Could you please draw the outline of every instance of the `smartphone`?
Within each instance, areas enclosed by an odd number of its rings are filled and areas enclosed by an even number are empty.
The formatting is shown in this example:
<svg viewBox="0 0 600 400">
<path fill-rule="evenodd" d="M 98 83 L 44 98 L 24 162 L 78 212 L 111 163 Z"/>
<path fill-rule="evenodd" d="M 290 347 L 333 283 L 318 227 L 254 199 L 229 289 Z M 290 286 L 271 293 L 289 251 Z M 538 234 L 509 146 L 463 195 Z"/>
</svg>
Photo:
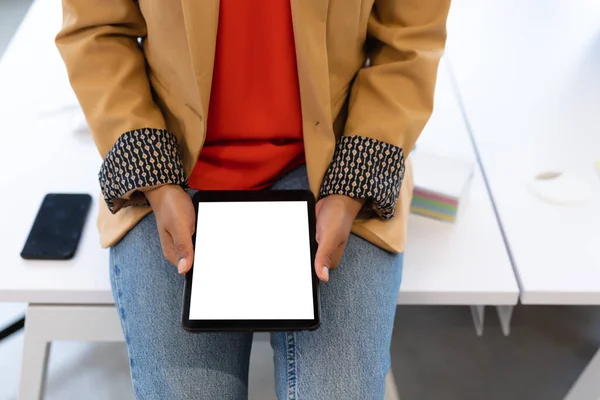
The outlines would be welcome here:
<svg viewBox="0 0 600 400">
<path fill-rule="evenodd" d="M 90 194 L 46 194 L 29 234 L 20 256 L 25 259 L 42 260 L 62 260 L 71 259 L 75 254 L 92 200 Z"/>
</svg>

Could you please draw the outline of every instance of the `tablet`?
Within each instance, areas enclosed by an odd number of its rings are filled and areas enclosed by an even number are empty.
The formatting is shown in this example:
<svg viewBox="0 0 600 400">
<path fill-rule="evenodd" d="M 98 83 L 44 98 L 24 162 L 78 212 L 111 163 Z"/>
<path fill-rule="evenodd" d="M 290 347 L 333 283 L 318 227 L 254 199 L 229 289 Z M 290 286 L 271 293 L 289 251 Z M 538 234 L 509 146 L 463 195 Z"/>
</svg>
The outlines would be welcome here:
<svg viewBox="0 0 600 400">
<path fill-rule="evenodd" d="M 196 225 L 194 239 L 195 254 L 193 267 L 186 275 L 182 323 L 185 330 L 192 331 L 284 331 L 316 329 L 320 324 L 319 283 L 313 266 L 316 252 L 315 227 L 315 199 L 310 191 L 201 191 L 194 194 L 192 199 L 196 210 Z"/>
</svg>

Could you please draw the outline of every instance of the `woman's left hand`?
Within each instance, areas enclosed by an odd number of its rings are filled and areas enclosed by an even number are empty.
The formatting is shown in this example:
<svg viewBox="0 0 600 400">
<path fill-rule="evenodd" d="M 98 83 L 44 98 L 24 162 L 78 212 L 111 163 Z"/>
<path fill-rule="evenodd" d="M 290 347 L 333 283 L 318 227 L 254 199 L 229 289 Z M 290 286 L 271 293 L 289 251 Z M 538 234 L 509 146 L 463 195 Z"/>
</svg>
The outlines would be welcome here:
<svg viewBox="0 0 600 400">
<path fill-rule="evenodd" d="M 318 248 L 315 261 L 315 267 L 316 273 L 319 279 L 324 282 L 328 282 L 329 278 L 329 271 L 337 267 L 339 263 L 348 240 L 353 222 L 362 207 L 364 200 L 341 195 L 330 195 L 318 201 L 316 208 L 316 239 L 318 244 Z"/>
</svg>

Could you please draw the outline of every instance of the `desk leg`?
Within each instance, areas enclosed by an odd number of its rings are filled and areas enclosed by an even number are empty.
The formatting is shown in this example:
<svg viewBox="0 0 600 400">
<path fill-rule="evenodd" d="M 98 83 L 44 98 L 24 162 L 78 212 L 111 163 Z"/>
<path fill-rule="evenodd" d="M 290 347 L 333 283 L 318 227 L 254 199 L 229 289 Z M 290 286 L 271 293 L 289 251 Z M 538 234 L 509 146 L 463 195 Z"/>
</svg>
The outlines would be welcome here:
<svg viewBox="0 0 600 400">
<path fill-rule="evenodd" d="M 507 306 L 496 306 L 497 312 L 500 322 L 502 330 L 505 336 L 509 336 L 510 332 L 510 325 L 514 306 Z"/>
<path fill-rule="evenodd" d="M 23 352 L 21 372 L 21 378 L 19 390 L 19 400 L 42 400 L 45 386 L 47 366 L 51 342 L 46 338 L 44 326 L 40 325 L 38 320 L 36 311 L 28 308 L 25 327 Z"/>
<path fill-rule="evenodd" d="M 385 393 L 385 395 L 384 400 L 400 400 L 400 399 L 394 376 L 391 367 L 386 376 Z"/>
<path fill-rule="evenodd" d="M 594 356 L 581 375 L 572 387 L 564 400 L 600 400 L 600 350 L 599 350 Z"/>
<path fill-rule="evenodd" d="M 49 351 L 51 342 L 55 340 L 90 341 L 124 341 L 120 324 L 115 307 L 110 305 L 29 305 L 26 315 L 23 356 L 18 400 L 40 400 L 43 396 Z"/>
<path fill-rule="evenodd" d="M 484 327 L 485 309 L 485 305 L 474 305 L 470 307 L 472 316 L 477 336 L 482 336 Z"/>
</svg>

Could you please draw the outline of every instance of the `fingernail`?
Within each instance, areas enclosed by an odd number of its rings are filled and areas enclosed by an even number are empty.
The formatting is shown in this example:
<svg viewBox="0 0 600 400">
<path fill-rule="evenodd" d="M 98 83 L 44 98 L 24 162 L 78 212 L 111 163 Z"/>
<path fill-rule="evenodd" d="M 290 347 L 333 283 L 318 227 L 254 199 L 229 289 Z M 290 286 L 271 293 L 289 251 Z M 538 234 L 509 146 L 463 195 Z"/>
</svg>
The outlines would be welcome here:
<svg viewBox="0 0 600 400">
<path fill-rule="evenodd" d="M 325 281 L 328 281 L 329 279 L 329 268 L 325 266 L 322 270 L 322 276 Z"/>
<path fill-rule="evenodd" d="M 187 263 L 185 259 L 183 258 L 179 260 L 178 265 L 178 270 L 179 274 L 183 274 L 185 272 L 187 265 Z"/>
</svg>

